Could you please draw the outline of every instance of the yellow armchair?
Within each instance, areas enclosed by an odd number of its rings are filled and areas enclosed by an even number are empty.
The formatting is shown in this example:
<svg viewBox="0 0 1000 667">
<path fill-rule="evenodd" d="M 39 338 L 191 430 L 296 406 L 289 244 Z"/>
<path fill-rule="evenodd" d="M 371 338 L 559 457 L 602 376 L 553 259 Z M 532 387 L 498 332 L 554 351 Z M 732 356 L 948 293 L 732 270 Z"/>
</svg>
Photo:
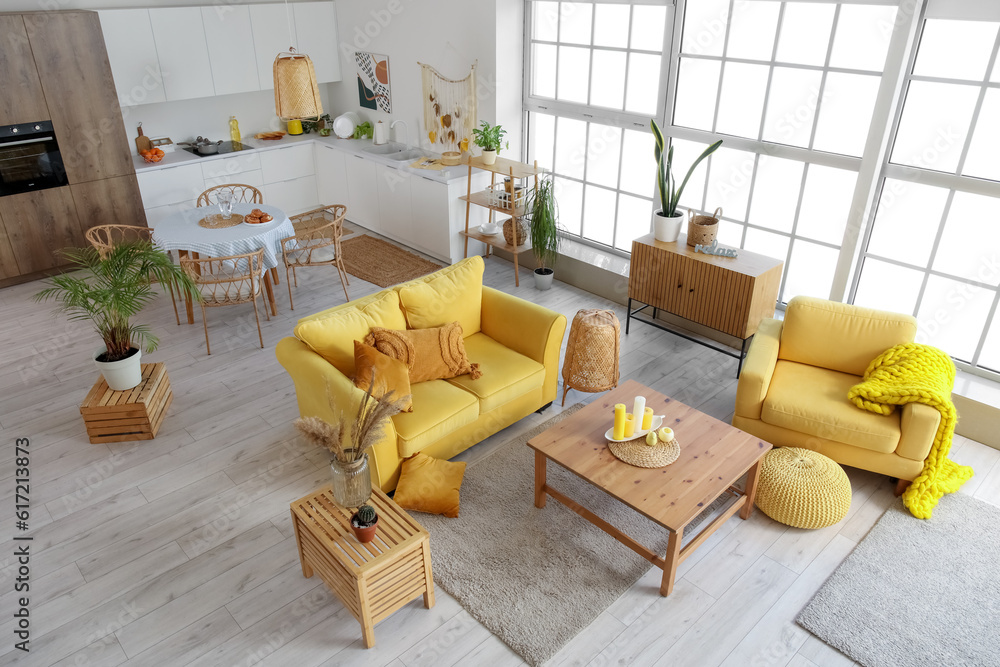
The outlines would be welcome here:
<svg viewBox="0 0 1000 667">
<path fill-rule="evenodd" d="M 859 409 L 846 398 L 850 387 L 860 382 L 869 362 L 892 346 L 913 341 L 918 327 L 913 317 L 812 298 L 795 296 L 787 306 L 784 320 L 764 320 L 755 336 L 738 383 L 733 425 L 778 446 L 804 447 L 823 454 L 840 463 L 910 481 L 921 472 L 941 419 L 936 409 L 919 403 L 908 404 L 886 417 Z"/>
</svg>

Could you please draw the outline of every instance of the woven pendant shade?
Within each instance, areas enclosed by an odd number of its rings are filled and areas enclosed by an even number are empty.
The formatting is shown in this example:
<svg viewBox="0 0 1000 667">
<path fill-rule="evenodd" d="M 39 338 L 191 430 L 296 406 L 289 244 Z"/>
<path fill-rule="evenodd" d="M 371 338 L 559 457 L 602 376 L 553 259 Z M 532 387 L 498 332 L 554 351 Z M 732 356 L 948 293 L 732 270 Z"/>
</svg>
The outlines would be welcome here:
<svg viewBox="0 0 1000 667">
<path fill-rule="evenodd" d="M 314 120 L 323 114 L 323 110 L 313 64 L 308 55 L 291 52 L 282 52 L 275 59 L 273 67 L 276 115 L 283 121 L 309 119 Z"/>
</svg>

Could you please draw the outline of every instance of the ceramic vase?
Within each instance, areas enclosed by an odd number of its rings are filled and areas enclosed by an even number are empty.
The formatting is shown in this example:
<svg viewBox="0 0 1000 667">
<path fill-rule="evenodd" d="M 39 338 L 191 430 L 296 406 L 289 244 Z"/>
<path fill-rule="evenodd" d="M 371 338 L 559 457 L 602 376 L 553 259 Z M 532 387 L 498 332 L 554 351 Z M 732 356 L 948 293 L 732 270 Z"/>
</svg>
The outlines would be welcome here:
<svg viewBox="0 0 1000 667">
<path fill-rule="evenodd" d="M 678 240 L 682 223 L 684 219 L 683 214 L 678 214 L 669 217 L 661 215 L 661 211 L 657 211 L 653 213 L 653 219 L 654 237 L 656 241 L 665 242 L 675 242 Z"/>
</svg>

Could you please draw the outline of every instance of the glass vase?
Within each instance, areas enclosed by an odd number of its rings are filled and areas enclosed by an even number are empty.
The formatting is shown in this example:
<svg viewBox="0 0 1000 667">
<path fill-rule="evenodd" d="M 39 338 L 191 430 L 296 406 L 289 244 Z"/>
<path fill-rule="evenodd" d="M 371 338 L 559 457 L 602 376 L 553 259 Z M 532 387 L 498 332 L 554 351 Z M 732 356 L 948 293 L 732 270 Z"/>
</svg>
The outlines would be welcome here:
<svg viewBox="0 0 1000 667">
<path fill-rule="evenodd" d="M 366 503 L 371 496 L 372 491 L 367 452 L 359 459 L 346 463 L 341 462 L 335 458 L 331 463 L 331 482 L 333 498 L 336 503 L 344 508 L 355 509 Z"/>
</svg>

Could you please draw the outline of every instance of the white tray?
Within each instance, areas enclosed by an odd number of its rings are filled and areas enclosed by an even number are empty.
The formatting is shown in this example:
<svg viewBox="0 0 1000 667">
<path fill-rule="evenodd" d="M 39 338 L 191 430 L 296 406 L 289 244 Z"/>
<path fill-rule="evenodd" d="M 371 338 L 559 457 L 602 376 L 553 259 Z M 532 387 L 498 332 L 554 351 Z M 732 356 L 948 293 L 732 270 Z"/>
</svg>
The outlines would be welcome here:
<svg viewBox="0 0 1000 667">
<path fill-rule="evenodd" d="M 620 440 L 613 438 L 613 428 L 608 430 L 605 434 L 606 440 L 613 442 L 625 442 L 640 438 L 644 438 L 649 432 L 659 429 L 663 425 L 664 416 L 660 415 L 654 415 L 651 422 L 651 429 L 644 430 L 640 429 L 635 431 L 632 437 L 620 439 Z"/>
</svg>

